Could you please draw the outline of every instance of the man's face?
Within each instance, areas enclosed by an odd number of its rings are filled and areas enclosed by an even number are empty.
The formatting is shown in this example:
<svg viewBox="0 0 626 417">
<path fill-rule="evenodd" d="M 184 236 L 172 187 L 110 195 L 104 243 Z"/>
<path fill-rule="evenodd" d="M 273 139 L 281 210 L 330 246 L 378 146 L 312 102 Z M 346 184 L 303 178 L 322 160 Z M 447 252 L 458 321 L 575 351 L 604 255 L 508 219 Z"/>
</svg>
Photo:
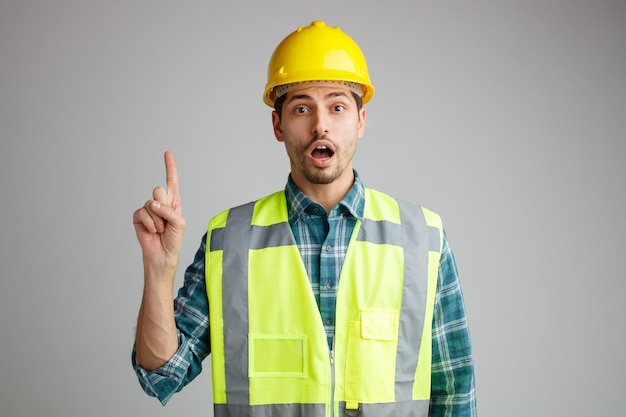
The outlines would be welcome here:
<svg viewBox="0 0 626 417">
<path fill-rule="evenodd" d="M 276 112 L 272 114 L 274 130 L 277 140 L 284 143 L 290 160 L 292 179 L 301 189 L 304 184 L 331 184 L 338 179 L 353 181 L 352 159 L 356 149 L 356 142 L 363 136 L 365 123 L 365 108 L 358 110 L 356 102 L 349 89 L 341 86 L 300 86 L 288 92 L 284 103 L 280 120 Z"/>
</svg>

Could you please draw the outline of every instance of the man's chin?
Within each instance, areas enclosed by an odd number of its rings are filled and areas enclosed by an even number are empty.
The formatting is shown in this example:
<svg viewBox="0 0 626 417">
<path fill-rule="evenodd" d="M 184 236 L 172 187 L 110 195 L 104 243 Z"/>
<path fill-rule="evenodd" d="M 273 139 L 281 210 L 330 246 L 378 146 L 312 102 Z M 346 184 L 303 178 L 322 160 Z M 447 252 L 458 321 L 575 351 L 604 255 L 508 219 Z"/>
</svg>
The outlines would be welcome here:
<svg viewBox="0 0 626 417">
<path fill-rule="evenodd" d="M 335 170 L 333 171 L 329 169 L 311 169 L 304 172 L 303 174 L 306 180 L 312 184 L 321 185 L 326 185 L 331 184 L 341 176 L 341 172 Z"/>
</svg>

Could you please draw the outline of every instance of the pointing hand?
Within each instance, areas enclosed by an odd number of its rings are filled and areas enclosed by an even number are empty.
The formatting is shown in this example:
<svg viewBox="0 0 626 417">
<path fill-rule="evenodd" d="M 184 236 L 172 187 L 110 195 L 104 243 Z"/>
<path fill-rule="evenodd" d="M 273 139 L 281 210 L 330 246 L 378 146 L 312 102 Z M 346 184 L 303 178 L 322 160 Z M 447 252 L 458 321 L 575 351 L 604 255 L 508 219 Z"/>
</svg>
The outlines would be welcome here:
<svg viewBox="0 0 626 417">
<path fill-rule="evenodd" d="M 133 217 L 133 222 L 138 240 L 142 249 L 144 262 L 157 267 L 176 267 L 178 263 L 178 256 L 182 246 L 185 226 L 185 220 L 182 214 L 182 209 L 177 170 L 172 152 L 166 152 L 164 156 L 166 172 L 166 190 L 159 186 L 153 189 L 153 199 L 147 201 L 144 206 L 135 211 Z"/>
</svg>

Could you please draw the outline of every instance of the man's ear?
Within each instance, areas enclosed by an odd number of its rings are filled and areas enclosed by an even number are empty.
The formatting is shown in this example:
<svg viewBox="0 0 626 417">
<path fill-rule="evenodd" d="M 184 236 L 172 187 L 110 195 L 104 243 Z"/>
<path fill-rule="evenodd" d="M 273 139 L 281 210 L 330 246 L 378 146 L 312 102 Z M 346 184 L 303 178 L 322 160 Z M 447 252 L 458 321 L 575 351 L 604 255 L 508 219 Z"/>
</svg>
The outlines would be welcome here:
<svg viewBox="0 0 626 417">
<path fill-rule="evenodd" d="M 272 111 L 272 123 L 275 136 L 277 141 L 282 142 L 283 142 L 283 133 L 281 124 L 280 117 L 276 111 Z"/>
<path fill-rule="evenodd" d="M 366 122 L 366 111 L 365 107 L 361 107 L 359 111 L 359 119 L 358 123 L 357 136 L 359 139 L 363 136 L 365 132 Z"/>
</svg>

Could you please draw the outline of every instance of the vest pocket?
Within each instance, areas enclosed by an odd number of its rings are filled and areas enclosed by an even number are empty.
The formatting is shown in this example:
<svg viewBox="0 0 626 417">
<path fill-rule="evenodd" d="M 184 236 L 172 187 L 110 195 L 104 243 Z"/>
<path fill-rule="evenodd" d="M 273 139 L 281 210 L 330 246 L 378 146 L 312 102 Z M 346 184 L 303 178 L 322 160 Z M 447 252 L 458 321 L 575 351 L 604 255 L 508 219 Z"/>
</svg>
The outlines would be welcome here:
<svg viewBox="0 0 626 417">
<path fill-rule="evenodd" d="M 361 320 L 349 322 L 349 328 L 345 380 L 345 389 L 346 401 L 363 402 L 390 402 L 395 400 L 395 373 L 398 327 L 399 323 L 399 311 L 394 309 L 363 309 L 360 315 Z"/>
<path fill-rule="evenodd" d="M 369 309 L 361 311 L 361 335 L 363 339 L 368 339 L 386 341 L 392 341 L 397 339 L 399 314 L 398 310 L 390 309 Z"/>
<path fill-rule="evenodd" d="M 276 377 L 307 378 L 308 374 L 308 337 L 304 335 L 266 334 L 249 334 L 249 378 Z"/>
</svg>

